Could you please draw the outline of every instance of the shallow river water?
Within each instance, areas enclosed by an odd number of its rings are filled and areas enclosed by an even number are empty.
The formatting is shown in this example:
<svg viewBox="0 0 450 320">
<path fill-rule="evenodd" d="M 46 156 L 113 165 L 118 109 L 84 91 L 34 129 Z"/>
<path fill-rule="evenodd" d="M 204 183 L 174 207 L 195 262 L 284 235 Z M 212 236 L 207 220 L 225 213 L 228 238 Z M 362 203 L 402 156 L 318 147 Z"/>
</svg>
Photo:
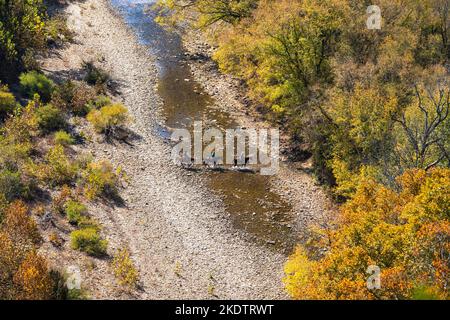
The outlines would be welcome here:
<svg viewBox="0 0 450 320">
<path fill-rule="evenodd" d="M 191 128 L 194 121 L 202 121 L 206 124 L 212 124 L 219 128 L 236 128 L 236 123 L 230 115 L 213 107 L 215 100 L 208 95 L 195 80 L 192 75 L 185 55 L 180 37 L 176 34 L 165 30 L 154 21 L 155 15 L 151 10 L 152 1 L 138 0 L 111 0 L 113 5 L 137 34 L 140 40 L 158 60 L 157 66 L 159 71 L 158 93 L 164 101 L 163 114 L 166 120 L 165 125 L 170 128 Z M 235 227 L 245 231 L 254 242 L 266 246 L 284 250 L 290 252 L 297 239 L 293 228 L 294 220 L 292 213 L 292 207 L 277 194 L 270 191 L 270 178 L 259 174 L 230 171 L 223 172 L 208 172 L 208 179 L 209 187 L 223 199 Z"/>
</svg>

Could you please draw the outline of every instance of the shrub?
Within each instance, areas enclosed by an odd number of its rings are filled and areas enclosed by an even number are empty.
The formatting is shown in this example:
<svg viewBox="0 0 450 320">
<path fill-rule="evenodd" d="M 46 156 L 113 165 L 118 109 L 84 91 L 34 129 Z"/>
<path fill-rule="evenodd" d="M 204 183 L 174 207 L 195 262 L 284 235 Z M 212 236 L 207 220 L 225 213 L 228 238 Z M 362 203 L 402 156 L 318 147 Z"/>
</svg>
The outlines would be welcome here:
<svg viewBox="0 0 450 320">
<path fill-rule="evenodd" d="M 90 111 L 89 104 L 92 101 L 96 98 L 97 94 L 96 90 L 84 84 L 80 84 L 76 89 L 71 103 L 72 111 L 75 115 L 84 116 Z"/>
<path fill-rule="evenodd" d="M 86 300 L 88 299 L 88 295 L 86 291 L 82 289 L 78 289 L 74 288 L 75 289 L 69 289 L 67 293 L 67 300 Z"/>
<path fill-rule="evenodd" d="M 76 83 L 70 80 L 68 80 L 57 86 L 53 92 L 51 102 L 56 106 L 61 109 L 69 109 L 77 87 Z"/>
<path fill-rule="evenodd" d="M 81 217 L 78 222 L 78 226 L 80 229 L 84 229 L 91 228 L 99 230 L 100 229 L 99 224 L 96 220 L 91 218 L 87 216 L 81 216 Z"/>
<path fill-rule="evenodd" d="M 93 161 L 93 157 L 91 153 L 87 152 L 86 152 L 78 155 L 77 160 L 77 164 L 80 169 L 85 170 Z"/>
<path fill-rule="evenodd" d="M 86 253 L 93 256 L 103 256 L 106 254 L 107 246 L 107 241 L 102 239 L 97 228 L 86 228 L 79 230 L 73 231 L 71 234 L 71 246 L 74 250 L 78 250 Z"/>
<path fill-rule="evenodd" d="M 21 164 L 29 160 L 29 157 L 32 147 L 31 143 L 12 143 L 7 139 L 2 139 L 0 136 L 0 168 L 8 169 L 9 170 L 16 171 L 20 168 Z"/>
<path fill-rule="evenodd" d="M 58 185 L 69 184 L 73 182 L 77 174 L 78 169 L 76 164 L 71 161 L 65 154 L 64 149 L 61 145 L 58 145 L 50 149 L 45 158 L 46 162 L 47 175 L 46 177 L 48 182 L 53 185 Z"/>
<path fill-rule="evenodd" d="M 64 206 L 66 202 L 70 200 L 72 197 L 72 192 L 70 188 L 66 185 L 64 185 L 61 189 L 60 193 L 58 195 L 53 198 L 52 204 L 52 208 L 56 213 L 63 214 L 65 210 Z"/>
<path fill-rule="evenodd" d="M 37 51 L 32 48 L 27 48 L 24 53 L 22 57 L 21 62 L 23 66 L 23 70 L 30 71 L 35 70 L 37 71 L 41 70 L 41 62 L 36 59 L 36 57 Z"/>
<path fill-rule="evenodd" d="M 15 274 L 13 280 L 18 288 L 18 293 L 16 298 L 22 300 L 48 300 L 52 298 L 54 284 L 49 272 L 46 260 L 37 254 L 35 250 L 29 252 Z"/>
<path fill-rule="evenodd" d="M 115 128 L 120 127 L 126 124 L 129 120 L 128 112 L 126 108 L 121 104 L 114 104 L 103 107 L 99 110 L 93 110 L 88 114 L 87 119 L 94 127 L 97 132 L 102 133 L 109 135 L 114 132 Z"/>
<path fill-rule="evenodd" d="M 114 257 L 112 264 L 115 275 L 121 285 L 128 286 L 132 288 L 137 286 L 137 283 L 139 279 L 139 274 L 134 265 L 130 257 L 129 251 L 125 248 L 118 251 Z"/>
<path fill-rule="evenodd" d="M 14 96 L 11 92 L 10 94 L 8 87 L 0 85 L 0 117 L 4 117 L 7 114 L 11 113 L 14 109 L 16 106 L 16 101 Z"/>
<path fill-rule="evenodd" d="M 42 299 L 47 300 L 53 298 L 54 281 L 48 269 L 47 264 L 44 258 L 38 255 L 33 246 L 23 244 L 22 237 L 19 242 L 8 233 L 5 225 L 0 230 L 0 300 L 38 300 Z M 20 217 L 22 212 L 19 212 Z"/>
<path fill-rule="evenodd" d="M 60 237 L 57 232 L 53 232 L 49 235 L 48 239 L 51 244 L 56 247 L 61 247 L 63 243 L 62 239 Z"/>
<path fill-rule="evenodd" d="M 1 23 L 0 32 L 0 60 L 2 64 L 0 71 L 0 79 L 10 79 L 15 77 L 17 70 L 21 69 L 21 64 L 24 54 L 30 50 L 39 50 L 43 48 L 45 43 L 45 36 L 44 27 L 45 13 L 42 6 L 42 0 L 17 0 L 13 1 L 0 1 L 0 19 Z"/>
<path fill-rule="evenodd" d="M 65 146 L 73 145 L 75 142 L 74 138 L 68 133 L 62 130 L 57 132 L 56 132 L 54 136 L 55 143 L 60 145 Z"/>
<path fill-rule="evenodd" d="M 21 74 L 19 78 L 22 92 L 29 98 L 33 98 L 35 94 L 39 95 L 43 102 L 49 102 L 50 100 L 55 86 L 52 80 L 51 80 L 44 75 L 35 71 L 30 72 Z"/>
<path fill-rule="evenodd" d="M 101 69 L 95 66 L 93 62 L 84 62 L 83 67 L 86 73 L 84 80 L 89 84 L 92 85 L 103 85 L 107 83 L 110 79 L 110 77 L 108 73 Z"/>
<path fill-rule="evenodd" d="M 0 226 L 3 220 L 4 214 L 4 213 L 8 205 L 8 203 L 4 194 L 0 193 Z"/>
<path fill-rule="evenodd" d="M 59 107 L 61 109 L 67 110 L 72 112 L 76 115 L 82 116 L 86 115 L 89 111 L 93 102 L 96 98 L 97 94 L 96 90 L 83 83 L 77 83 L 72 81 L 68 81 L 57 87 L 52 97 L 52 103 Z"/>
<path fill-rule="evenodd" d="M 35 221 L 30 217 L 29 212 L 29 208 L 21 201 L 15 201 L 6 208 L 4 218 L 2 224 L 2 229 L 9 237 L 13 241 L 15 245 L 27 247 L 32 247 L 41 241 L 41 237 Z"/>
<path fill-rule="evenodd" d="M 99 109 L 106 106 L 111 105 L 112 103 L 111 99 L 107 96 L 103 95 L 99 95 L 95 100 L 91 101 L 88 105 L 91 110 L 94 109 Z"/>
<path fill-rule="evenodd" d="M 37 109 L 36 111 L 37 119 L 39 127 L 42 131 L 46 133 L 62 129 L 66 126 L 66 122 L 63 114 L 61 110 L 50 104 L 44 106 Z"/>
<path fill-rule="evenodd" d="M 36 113 L 35 111 L 39 105 L 39 100 L 34 100 L 29 102 L 25 108 L 19 108 L 14 116 L 7 119 L 2 129 L 5 138 L 7 138 L 8 143 L 14 144 L 29 143 L 32 138 L 37 135 L 38 131 L 38 125 Z"/>
<path fill-rule="evenodd" d="M 0 193 L 4 195 L 6 201 L 10 202 L 20 197 L 24 194 L 24 186 L 21 180 L 21 176 L 19 172 L 14 172 L 6 169 L 0 171 Z"/>
<path fill-rule="evenodd" d="M 65 212 L 68 219 L 70 223 L 77 224 L 78 224 L 83 216 L 86 216 L 87 212 L 87 207 L 83 204 L 79 202 L 71 200 L 69 200 L 65 205 Z"/>
<path fill-rule="evenodd" d="M 117 189 L 122 172 L 120 168 L 114 169 L 111 163 L 107 161 L 103 161 L 94 163 L 89 163 L 83 174 L 84 185 L 84 190 L 86 195 L 89 199 L 93 199 L 102 195 L 114 195 L 117 193 Z"/>
<path fill-rule="evenodd" d="M 67 41 L 73 41 L 73 34 L 67 26 L 67 22 L 63 16 L 56 16 L 46 22 L 45 30 L 47 35 L 47 42 L 51 42 L 55 44 L 60 45 Z"/>
</svg>

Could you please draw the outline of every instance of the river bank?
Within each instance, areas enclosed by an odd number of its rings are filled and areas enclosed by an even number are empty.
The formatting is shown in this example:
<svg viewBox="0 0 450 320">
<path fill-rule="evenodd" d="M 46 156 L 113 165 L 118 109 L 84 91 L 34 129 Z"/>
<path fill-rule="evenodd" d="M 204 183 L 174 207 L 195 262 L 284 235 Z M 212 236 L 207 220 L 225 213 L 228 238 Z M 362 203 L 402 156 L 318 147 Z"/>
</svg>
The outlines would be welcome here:
<svg viewBox="0 0 450 320">
<path fill-rule="evenodd" d="M 238 79 L 220 72 L 217 64 L 212 58 L 215 48 L 208 43 L 204 34 L 198 30 L 192 30 L 186 29 L 182 36 L 188 64 L 195 80 L 202 85 L 202 89 L 215 99 L 215 107 L 220 110 L 224 110 L 237 120 L 241 127 L 254 128 L 270 128 L 274 126 L 263 118 L 246 94 L 246 86 Z M 293 210 L 296 215 L 296 229 L 300 233 L 313 224 L 322 224 L 328 221 L 329 217 L 336 208 L 326 191 L 319 185 L 308 171 L 311 165 L 309 161 L 290 161 L 284 151 L 289 152 L 289 137 L 281 135 L 281 164 L 279 173 L 270 179 L 271 187 L 293 205 Z"/>
<path fill-rule="evenodd" d="M 46 244 L 42 249 L 54 262 L 62 267 L 75 264 L 82 270 L 82 281 L 93 299 L 129 298 L 154 299 L 286 299 L 282 283 L 285 255 L 249 242 L 241 231 L 233 228 L 221 199 L 207 188 L 201 175 L 193 175 L 173 165 L 170 160 L 170 147 L 154 132 L 154 125 L 160 121 L 162 101 L 157 94 L 156 86 L 158 77 L 154 59 L 117 14 L 106 0 L 97 1 L 89 0 L 79 3 L 72 3 L 65 9 L 71 29 L 76 33 L 75 42 L 44 61 L 43 68 L 47 74 L 55 78 L 71 74 L 76 75 L 83 61 L 93 60 L 110 73 L 117 85 L 119 94 L 116 98 L 127 106 L 135 121 L 129 127 L 139 138 L 131 145 L 118 143 L 108 144 L 92 134 L 93 140 L 80 148 L 90 151 L 96 159 L 107 159 L 124 168 L 129 179 L 121 193 L 124 203 L 121 207 L 109 203 L 90 205 L 90 212 L 103 226 L 103 233 L 110 243 L 110 251 L 126 243 L 141 274 L 141 290 L 132 293 L 124 292 L 116 285 L 107 261 L 92 259 L 87 260 L 81 254 L 70 252 L 67 242 L 63 251 L 59 251 Z"/>
</svg>

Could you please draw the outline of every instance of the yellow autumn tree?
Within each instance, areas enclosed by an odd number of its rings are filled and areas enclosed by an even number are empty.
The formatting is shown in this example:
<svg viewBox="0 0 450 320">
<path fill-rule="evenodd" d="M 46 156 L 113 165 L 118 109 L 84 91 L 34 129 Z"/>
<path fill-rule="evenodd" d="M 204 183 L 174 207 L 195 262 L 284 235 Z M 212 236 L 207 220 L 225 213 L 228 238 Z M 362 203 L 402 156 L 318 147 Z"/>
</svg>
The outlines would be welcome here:
<svg viewBox="0 0 450 320">
<path fill-rule="evenodd" d="M 15 274 L 13 279 L 14 283 L 17 287 L 17 294 L 16 299 L 27 300 L 47 300 L 52 298 L 54 282 L 50 276 L 48 267 L 45 259 L 38 255 L 33 249 L 27 255 Z"/>
<path fill-rule="evenodd" d="M 17 201 L 6 207 L 4 214 L 4 218 L 0 226 L 0 299 L 30 299 L 34 300 L 39 299 L 48 299 L 52 298 L 53 288 L 53 282 L 47 265 L 44 258 L 40 257 L 36 251 L 36 246 L 41 239 L 35 222 L 29 215 L 27 206 L 23 202 Z"/>
<path fill-rule="evenodd" d="M 315 243 L 298 247 L 285 266 L 286 276 L 284 280 L 287 290 L 294 299 L 413 299 L 425 296 L 442 299 L 450 298 L 448 287 L 450 276 L 448 257 L 450 253 L 450 169 L 437 168 L 427 172 L 423 170 L 411 170 L 398 178 L 399 190 L 395 191 L 368 179 L 360 184 L 354 197 L 342 207 L 336 226 L 327 230 L 322 229 L 318 231 L 321 235 Z M 378 266 L 380 269 L 381 289 L 370 290 L 367 285 L 369 266 Z"/>
<path fill-rule="evenodd" d="M 158 5 L 162 18 L 182 22 L 184 26 L 201 24 L 216 48 L 213 57 L 222 72 L 231 74 L 245 81 L 250 99 L 267 120 L 276 122 L 293 138 L 292 158 L 312 154 L 314 173 L 318 180 L 335 188 L 336 194 L 345 199 L 356 191 L 360 175 L 376 177 L 379 182 L 392 186 L 396 177 L 407 169 L 417 167 L 423 169 L 448 165 L 450 151 L 447 137 L 449 132 L 448 100 L 439 103 L 441 92 L 448 98 L 448 84 L 441 80 L 449 78 L 447 66 L 450 58 L 448 0 L 377 0 L 370 3 L 381 9 L 381 31 L 366 27 L 370 17 L 367 1 L 333 0 L 264 0 L 254 1 L 228 0 L 224 1 L 196 0 L 183 1 L 173 0 L 159 0 Z M 422 81 L 431 75 L 441 74 L 440 78 L 425 90 Z M 440 117 L 435 126 L 436 113 Z"/>
</svg>

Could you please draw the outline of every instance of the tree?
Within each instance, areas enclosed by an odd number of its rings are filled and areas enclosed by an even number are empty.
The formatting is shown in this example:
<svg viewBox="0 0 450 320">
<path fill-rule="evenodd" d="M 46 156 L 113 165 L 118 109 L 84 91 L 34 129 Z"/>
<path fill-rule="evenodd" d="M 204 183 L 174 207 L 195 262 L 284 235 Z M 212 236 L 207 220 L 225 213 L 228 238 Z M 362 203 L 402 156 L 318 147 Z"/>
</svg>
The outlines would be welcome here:
<svg viewBox="0 0 450 320">
<path fill-rule="evenodd" d="M 297 250 L 290 258 L 285 267 L 286 275 L 284 282 L 289 293 L 296 299 L 407 299 L 414 298 L 418 291 L 425 289 L 442 299 L 450 298 L 448 288 L 450 273 L 448 258 L 450 254 L 450 169 L 436 168 L 427 172 L 423 170 L 410 170 L 397 179 L 402 188 L 398 192 L 383 186 L 368 178 L 362 182 L 353 198 L 343 206 L 334 228 L 318 230 L 319 238 L 308 246 L 299 246 Z M 373 264 L 381 268 L 381 289 L 370 290 L 367 286 L 367 268 Z"/>
<path fill-rule="evenodd" d="M 231 24 L 235 24 L 244 18 L 248 17 L 258 4 L 259 0 L 190 0 L 186 1 L 174 0 L 159 0 L 155 6 L 155 7 L 160 13 L 160 17 L 159 21 L 169 23 L 173 25 L 189 17 L 192 22 L 192 25 L 201 28 L 205 28 L 217 23 L 222 22 Z"/>
<path fill-rule="evenodd" d="M 29 215 L 27 206 L 23 202 L 17 201 L 8 206 L 4 211 L 4 218 L 0 225 L 0 299 L 51 299 L 53 290 L 53 281 L 44 258 L 40 257 L 36 251 L 36 246 L 41 240 L 36 224 Z"/>
<path fill-rule="evenodd" d="M 427 170 L 438 165 L 445 163 L 450 164 L 450 151 L 448 143 L 448 129 L 450 126 L 450 92 L 448 84 L 444 83 L 439 83 L 433 87 L 422 85 L 415 85 L 415 96 L 411 104 L 399 117 L 395 119 L 402 129 L 397 149 L 397 153 L 401 159 L 405 168 L 421 168 Z"/>
<path fill-rule="evenodd" d="M 45 13 L 42 4 L 42 0 L 0 0 L 0 59 L 5 65 L 0 72 L 0 79 L 5 79 L 15 72 L 19 70 L 24 61 L 23 59 L 35 49 L 39 49 L 43 47 L 45 43 L 44 20 Z"/>
<path fill-rule="evenodd" d="M 324 88 L 332 82 L 333 76 L 330 59 L 335 51 L 340 32 L 341 14 L 338 6 L 317 1 L 261 1 L 259 5 L 250 18 L 244 20 L 234 28 L 225 29 L 219 37 L 219 48 L 214 56 L 222 70 L 245 79 L 248 83 L 251 97 L 267 106 L 267 111 L 276 115 L 282 114 L 292 121 L 304 113 L 310 100 L 320 95 Z"/>
<path fill-rule="evenodd" d="M 16 299 L 25 300 L 48 300 L 52 298 L 54 284 L 49 272 L 47 265 L 46 260 L 40 256 L 34 250 L 29 252 L 21 264 L 14 276 L 14 282 L 18 289 Z"/>
<path fill-rule="evenodd" d="M 337 181 L 336 192 L 343 196 L 351 196 L 355 191 L 360 180 L 359 176 L 362 171 L 369 169 L 381 174 L 386 172 L 386 176 L 392 176 L 392 172 L 387 168 L 392 160 L 391 156 L 395 138 L 393 134 L 393 122 L 392 118 L 398 111 L 398 99 L 387 92 L 383 92 L 376 88 L 365 88 L 361 84 L 357 84 L 353 92 L 349 93 L 339 90 L 331 92 L 329 104 L 325 107 L 332 122 L 332 130 L 330 134 L 331 146 L 331 158 L 329 162 Z"/>
</svg>

